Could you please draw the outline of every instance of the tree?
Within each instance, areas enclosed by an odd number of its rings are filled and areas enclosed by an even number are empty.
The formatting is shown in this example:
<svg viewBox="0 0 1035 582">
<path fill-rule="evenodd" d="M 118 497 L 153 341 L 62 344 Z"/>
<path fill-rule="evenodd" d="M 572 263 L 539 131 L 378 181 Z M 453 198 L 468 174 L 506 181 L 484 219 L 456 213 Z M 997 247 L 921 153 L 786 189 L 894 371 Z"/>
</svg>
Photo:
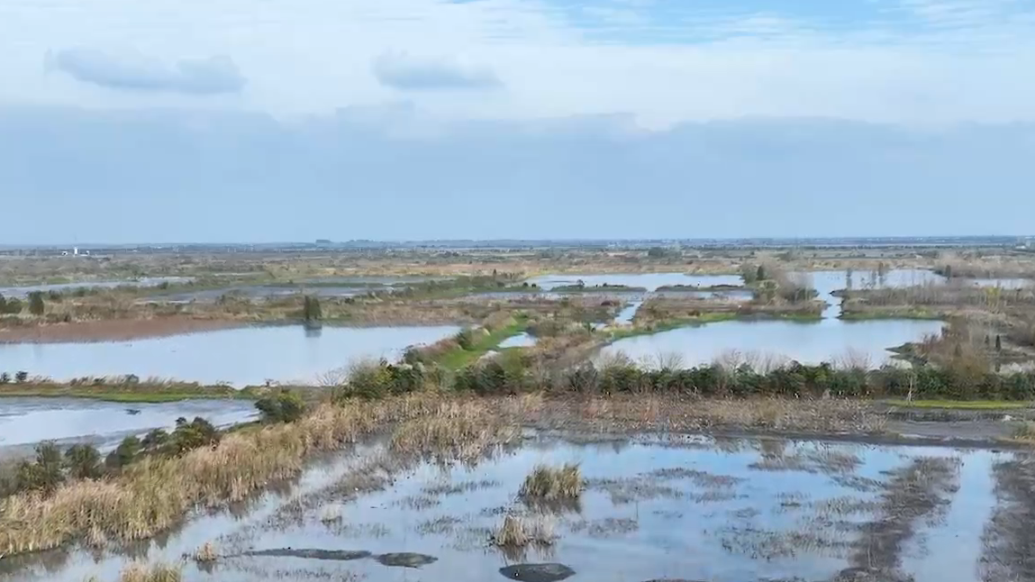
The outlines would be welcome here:
<svg viewBox="0 0 1035 582">
<path fill-rule="evenodd" d="M 765 269 L 763 265 L 758 265 L 756 272 L 756 278 L 755 276 L 756 281 L 765 281 L 767 278 L 767 274 Z"/>
<path fill-rule="evenodd" d="M 45 311 L 45 305 L 42 292 L 37 291 L 29 294 L 29 310 L 31 314 L 38 317 L 44 315 Z"/>
<path fill-rule="evenodd" d="M 95 479 L 101 477 L 101 467 L 100 469 L 101 456 L 97 449 L 91 445 L 83 444 L 76 444 L 65 451 L 65 463 L 69 471 L 69 475 L 73 478 L 78 479 Z"/>
<path fill-rule="evenodd" d="M 10 383 L 11 379 L 10 374 L 6 372 L 2 372 L 1 374 L 0 372 L 0 384 L 6 384 Z"/>
<path fill-rule="evenodd" d="M 23 383 L 27 382 L 28 378 L 28 372 L 24 371 L 18 371 L 15 375 L 15 381 L 18 383 Z"/>
<path fill-rule="evenodd" d="M 1001 352 L 1002 350 L 1001 336 L 997 334 L 995 340 L 995 348 L 996 352 Z"/>
<path fill-rule="evenodd" d="M 2 313 L 16 315 L 21 313 L 23 306 L 21 301 L 16 297 L 12 297 L 5 300 L 2 309 Z"/>
<path fill-rule="evenodd" d="M 662 247 L 655 246 L 648 249 L 647 254 L 647 258 L 657 259 L 664 258 L 668 255 L 668 251 Z"/>
<path fill-rule="evenodd" d="M 4 314 L 7 313 L 7 301 L 5 297 L 1 294 L 0 295 L 0 314 Z"/>
<path fill-rule="evenodd" d="M 306 322 L 312 322 L 322 319 L 322 309 L 319 300 L 313 296 L 307 295 L 304 297 L 303 310 L 303 317 Z"/>
</svg>

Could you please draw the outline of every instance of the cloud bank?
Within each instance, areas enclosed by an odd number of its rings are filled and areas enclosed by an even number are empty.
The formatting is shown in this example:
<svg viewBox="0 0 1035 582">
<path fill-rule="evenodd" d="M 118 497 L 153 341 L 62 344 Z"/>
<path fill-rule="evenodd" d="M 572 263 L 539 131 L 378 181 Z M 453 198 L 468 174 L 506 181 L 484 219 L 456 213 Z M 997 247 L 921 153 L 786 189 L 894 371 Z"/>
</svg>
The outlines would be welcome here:
<svg viewBox="0 0 1035 582">
<path fill-rule="evenodd" d="M 116 54 L 82 47 L 61 50 L 48 56 L 48 65 L 67 74 L 81 82 L 116 90 L 150 92 L 168 92 L 195 95 L 209 95 L 240 92 L 247 82 L 229 57 L 215 56 L 203 59 L 184 59 L 169 65 L 158 60 L 133 53 Z"/>
<path fill-rule="evenodd" d="M 266 241 L 329 239 L 586 238 L 666 238 L 1024 234 L 1032 230 L 1035 124 L 970 125 L 922 131 L 893 125 L 817 119 L 758 119 L 680 124 L 667 131 L 642 131 L 620 115 L 519 121 L 444 122 L 412 108 L 349 109 L 288 124 L 260 114 L 188 111 L 93 111 L 59 108 L 0 108 L 0 170 L 5 215 L 13 216 L 0 231 L 0 244 L 101 240 L 97 242 Z"/>
</svg>

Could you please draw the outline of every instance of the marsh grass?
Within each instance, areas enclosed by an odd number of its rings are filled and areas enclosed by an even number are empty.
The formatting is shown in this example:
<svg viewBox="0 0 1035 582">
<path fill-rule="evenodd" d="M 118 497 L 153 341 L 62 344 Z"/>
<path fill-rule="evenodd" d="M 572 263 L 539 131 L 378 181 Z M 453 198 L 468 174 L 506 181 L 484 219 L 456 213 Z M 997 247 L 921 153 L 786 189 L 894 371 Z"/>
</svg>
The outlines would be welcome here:
<svg viewBox="0 0 1035 582">
<path fill-rule="evenodd" d="M 536 515 L 525 517 L 506 515 L 503 522 L 493 533 L 491 537 L 491 543 L 502 548 L 525 548 L 531 546 L 550 546 L 554 544 L 557 538 L 553 521 L 550 517 L 543 515 Z"/>
<path fill-rule="evenodd" d="M 125 567 L 122 571 L 119 578 L 119 582 L 181 582 L 182 578 L 182 566 L 162 563 L 153 564 L 149 566 L 141 563 L 134 563 Z"/>
<path fill-rule="evenodd" d="M 194 508 L 215 508 L 243 500 L 272 483 L 294 477 L 303 470 L 306 458 L 315 453 L 338 449 L 387 424 L 421 416 L 440 409 L 428 397 L 412 396 L 372 403 L 354 403 L 346 408 L 323 404 L 298 422 L 227 435 L 216 447 L 196 449 L 180 457 L 168 458 L 149 457 L 129 467 L 119 476 L 103 481 L 75 481 L 58 488 L 50 497 L 37 493 L 23 493 L 0 500 L 0 553 L 15 554 L 51 549 L 72 541 L 85 538 L 118 542 L 148 539 L 180 522 Z"/>
<path fill-rule="evenodd" d="M 401 425 L 392 435 L 390 445 L 391 451 L 407 455 L 425 456 L 466 461 L 474 460 L 480 456 L 491 446 L 508 443 L 516 439 L 520 433 L 518 425 L 500 417 L 499 413 L 493 413 L 483 404 L 472 402 L 442 404 L 437 414 L 412 420 Z"/>
<path fill-rule="evenodd" d="M 1035 422 L 1028 421 L 1017 426 L 1013 433 L 1013 439 L 1019 441 L 1027 443 L 1035 444 Z"/>
<path fill-rule="evenodd" d="M 585 489 L 585 484 L 578 464 L 566 464 L 562 467 L 551 467 L 543 465 L 537 465 L 526 478 L 519 492 L 520 496 L 527 499 L 547 502 L 577 500 Z"/>
<path fill-rule="evenodd" d="M 200 564 L 210 564 L 218 560 L 219 555 L 215 545 L 211 542 L 206 542 L 197 549 L 191 556 L 194 561 Z"/>
</svg>

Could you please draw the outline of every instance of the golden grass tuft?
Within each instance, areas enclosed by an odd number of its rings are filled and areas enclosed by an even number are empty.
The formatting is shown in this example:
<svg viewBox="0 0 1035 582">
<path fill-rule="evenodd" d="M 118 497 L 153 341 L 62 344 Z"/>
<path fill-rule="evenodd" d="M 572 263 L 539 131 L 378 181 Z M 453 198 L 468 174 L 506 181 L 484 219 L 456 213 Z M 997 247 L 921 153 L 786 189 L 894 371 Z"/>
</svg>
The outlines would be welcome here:
<svg viewBox="0 0 1035 582">
<path fill-rule="evenodd" d="M 473 401 L 441 404 L 436 414 L 406 422 L 396 430 L 391 439 L 390 447 L 394 452 L 421 456 L 428 455 L 442 455 L 466 461 L 475 459 L 491 446 L 512 441 L 521 434 L 517 423 L 508 422 L 484 403 Z"/>
<path fill-rule="evenodd" d="M 215 545 L 211 542 L 206 542 L 197 549 L 191 556 L 195 562 L 202 563 L 213 563 L 219 559 L 219 555 Z"/>
<path fill-rule="evenodd" d="M 124 568 L 121 573 L 119 578 L 119 582 L 180 582 L 182 579 L 182 567 L 179 565 L 174 565 L 159 563 L 150 566 L 140 563 L 133 563 Z"/>
<path fill-rule="evenodd" d="M 519 495 L 525 498 L 546 501 L 554 501 L 577 500 L 586 487 L 582 478 L 579 466 L 575 464 L 566 464 L 562 467 L 556 468 L 543 465 L 537 465 L 526 478 L 520 490 Z"/>
<path fill-rule="evenodd" d="M 1035 444 L 1035 422 L 1028 421 L 1018 425 L 1013 434 L 1013 438 L 1018 441 Z"/>
<path fill-rule="evenodd" d="M 531 545 L 540 546 L 548 546 L 553 544 L 556 540 L 553 521 L 545 515 L 536 515 L 528 517 L 520 517 L 508 514 L 501 525 L 492 535 L 491 542 L 498 547 L 507 548 L 524 548 Z"/>
</svg>

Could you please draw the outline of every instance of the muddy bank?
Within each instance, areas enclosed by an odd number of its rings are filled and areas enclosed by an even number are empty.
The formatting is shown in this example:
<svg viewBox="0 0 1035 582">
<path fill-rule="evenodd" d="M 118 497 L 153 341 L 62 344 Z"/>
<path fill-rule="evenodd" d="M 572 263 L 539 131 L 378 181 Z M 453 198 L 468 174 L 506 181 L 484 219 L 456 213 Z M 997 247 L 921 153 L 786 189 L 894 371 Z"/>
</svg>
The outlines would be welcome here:
<svg viewBox="0 0 1035 582">
<path fill-rule="evenodd" d="M 998 504 L 990 522 L 986 525 L 983 537 L 984 553 L 981 566 L 983 579 L 987 581 L 1012 580 L 1035 580 L 1035 530 L 1032 526 L 1032 521 L 1035 517 L 1035 459 L 1026 456 L 996 465 L 994 471 Z"/>
<path fill-rule="evenodd" d="M 19 327 L 0 330 L 0 344 L 21 343 L 83 343 L 113 341 L 122 341 L 246 327 L 248 322 L 229 320 L 199 319 L 188 317 L 175 316 L 162 318 L 103 320 Z"/>
</svg>

